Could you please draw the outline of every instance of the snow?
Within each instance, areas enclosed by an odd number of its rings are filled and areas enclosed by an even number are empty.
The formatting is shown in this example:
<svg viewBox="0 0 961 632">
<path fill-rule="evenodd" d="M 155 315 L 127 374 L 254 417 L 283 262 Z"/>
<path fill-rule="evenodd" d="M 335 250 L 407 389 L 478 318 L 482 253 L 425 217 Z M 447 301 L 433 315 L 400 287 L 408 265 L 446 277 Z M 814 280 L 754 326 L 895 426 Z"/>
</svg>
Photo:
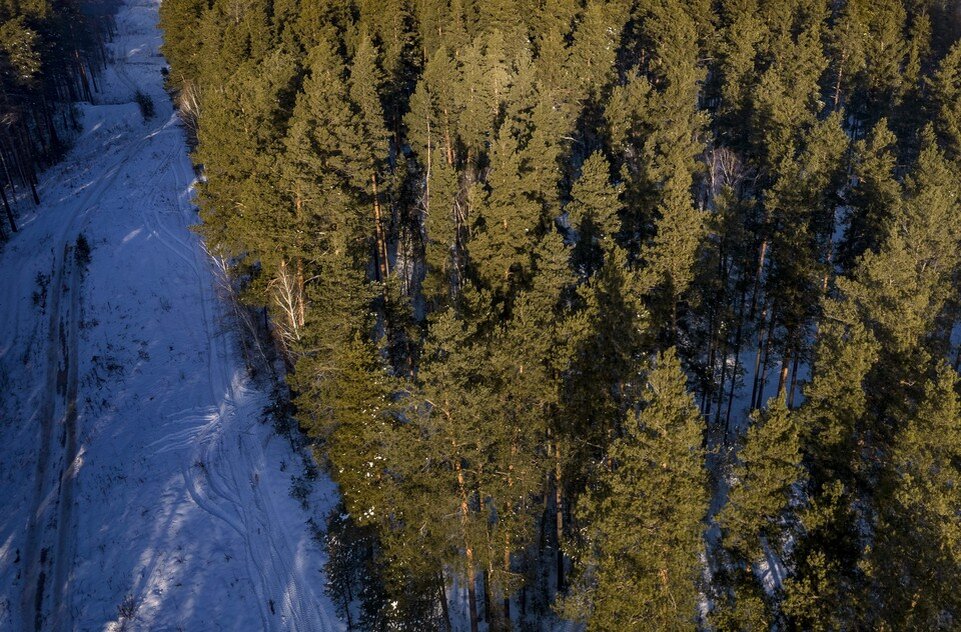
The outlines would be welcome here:
<svg viewBox="0 0 961 632">
<path fill-rule="evenodd" d="M 96 104 L 79 104 L 83 127 L 68 157 L 41 178 L 39 209 L 20 201 L 21 230 L 0 253 L 0 489 L 4 502 L 0 512 L 0 630 L 343 630 L 325 588 L 325 552 L 306 521 L 337 504 L 337 488 L 322 474 L 313 487 L 310 512 L 289 494 L 292 476 L 303 474 L 303 456 L 264 422 L 265 388 L 247 378 L 226 307 L 218 298 L 212 266 L 188 226 L 198 221 L 191 197 L 194 177 L 181 128 L 163 89 L 156 0 L 126 0 L 117 14 L 118 35 L 109 47 L 114 61 L 104 73 Z M 153 99 L 157 114 L 146 123 L 132 97 L 138 88 Z M 89 266 L 78 265 L 74 246 L 81 232 L 92 248 Z"/>
</svg>

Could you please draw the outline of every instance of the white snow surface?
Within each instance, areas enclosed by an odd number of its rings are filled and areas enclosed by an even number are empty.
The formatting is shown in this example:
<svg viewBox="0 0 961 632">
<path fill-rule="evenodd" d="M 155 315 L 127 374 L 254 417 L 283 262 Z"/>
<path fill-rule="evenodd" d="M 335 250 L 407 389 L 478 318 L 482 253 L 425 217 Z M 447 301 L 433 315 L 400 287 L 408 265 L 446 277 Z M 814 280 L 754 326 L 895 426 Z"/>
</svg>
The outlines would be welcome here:
<svg viewBox="0 0 961 632">
<path fill-rule="evenodd" d="M 193 174 L 182 129 L 163 89 L 157 20 L 158 0 L 126 0 L 117 14 L 118 35 L 109 47 L 115 60 L 104 74 L 96 104 L 80 104 L 83 129 L 66 159 L 41 177 L 39 209 L 21 199 L 21 230 L 0 253 L 0 567 L 0 630 L 344 630 L 325 591 L 325 553 L 307 525 L 308 515 L 289 494 L 291 476 L 303 472 L 299 454 L 261 418 L 267 397 L 246 375 L 224 305 L 218 300 L 213 272 L 199 240 L 187 228 L 198 221 L 192 201 Z M 334 506 L 337 488 L 322 474 L 310 497 L 315 509 Z M 76 262 L 73 245 L 81 232 L 92 246 L 92 259 L 85 273 Z M 145 123 L 132 97 L 138 88 L 154 100 L 157 115 Z M 50 279 L 44 291 L 37 275 Z"/>
</svg>

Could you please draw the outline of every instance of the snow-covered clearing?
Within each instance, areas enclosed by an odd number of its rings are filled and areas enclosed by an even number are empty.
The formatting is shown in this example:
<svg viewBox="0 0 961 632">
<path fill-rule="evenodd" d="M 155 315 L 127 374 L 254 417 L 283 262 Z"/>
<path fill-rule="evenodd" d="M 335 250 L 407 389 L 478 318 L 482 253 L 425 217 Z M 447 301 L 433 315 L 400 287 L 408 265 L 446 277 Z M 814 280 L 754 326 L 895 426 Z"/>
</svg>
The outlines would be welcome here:
<svg viewBox="0 0 961 632">
<path fill-rule="evenodd" d="M 247 379 L 223 305 L 217 297 L 213 272 L 198 239 L 186 228 L 197 221 L 191 190 L 194 179 L 182 131 L 163 88 L 156 0 L 126 0 L 117 17 L 118 34 L 110 49 L 116 60 L 104 75 L 96 104 L 80 104 L 84 128 L 67 158 L 41 178 L 41 208 L 21 213 L 22 229 L 0 255 L 0 498 L 0 630 L 343 630 L 324 589 L 324 553 L 307 524 L 308 515 L 289 494 L 291 476 L 303 473 L 300 456 L 261 419 L 267 396 Z M 322 474 L 311 495 L 315 508 L 336 503 L 336 488 Z M 157 115 L 145 123 L 132 97 L 138 88 L 154 100 Z M 92 249 L 89 267 L 77 261 L 76 242 L 82 232 Z"/>
</svg>

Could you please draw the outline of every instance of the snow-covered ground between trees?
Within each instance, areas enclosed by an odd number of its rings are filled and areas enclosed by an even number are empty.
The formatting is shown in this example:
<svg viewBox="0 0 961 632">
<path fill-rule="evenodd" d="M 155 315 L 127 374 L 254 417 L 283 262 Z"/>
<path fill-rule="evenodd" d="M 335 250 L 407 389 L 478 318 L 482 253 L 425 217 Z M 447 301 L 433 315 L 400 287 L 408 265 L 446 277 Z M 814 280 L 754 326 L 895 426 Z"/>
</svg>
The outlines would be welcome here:
<svg viewBox="0 0 961 632">
<path fill-rule="evenodd" d="M 42 177 L 39 209 L 20 201 L 22 229 L 0 254 L 0 564 L 0 630 L 343 630 L 325 590 L 324 552 L 307 523 L 308 515 L 289 493 L 292 476 L 303 473 L 300 455 L 262 419 L 267 396 L 248 380 L 208 260 L 188 226 L 198 221 L 191 199 L 194 178 L 182 130 L 163 87 L 156 0 L 127 0 L 117 15 L 118 34 L 110 46 L 115 61 L 104 74 L 95 104 L 81 104 L 83 129 L 65 160 Z M 322 475 L 311 494 L 314 507 L 330 507 L 337 501 L 335 486 Z M 153 99 L 157 114 L 145 123 L 133 96 L 138 88 Z M 76 243 L 82 233 L 92 249 L 88 267 L 78 261 Z"/>
</svg>

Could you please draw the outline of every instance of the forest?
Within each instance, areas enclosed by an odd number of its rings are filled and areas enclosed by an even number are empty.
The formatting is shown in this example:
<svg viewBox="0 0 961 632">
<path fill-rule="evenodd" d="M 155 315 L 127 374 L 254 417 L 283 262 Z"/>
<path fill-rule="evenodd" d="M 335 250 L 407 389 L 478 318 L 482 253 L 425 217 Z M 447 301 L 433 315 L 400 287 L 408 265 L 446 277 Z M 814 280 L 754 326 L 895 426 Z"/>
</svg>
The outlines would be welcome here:
<svg viewBox="0 0 961 632">
<path fill-rule="evenodd" d="M 3 0 L 0 4 L 0 204 L 0 247 L 18 228 L 19 210 L 40 203 L 37 173 L 55 162 L 63 156 L 79 126 L 73 103 L 93 100 L 97 87 L 97 76 L 106 62 L 104 42 L 112 30 L 112 3 L 108 0 Z"/>
<path fill-rule="evenodd" d="M 942 630 L 961 628 L 961 124 L 961 9 L 949 0 L 164 0 L 160 10 L 170 80 L 202 174 L 198 198 L 208 248 L 225 259 L 249 309 L 262 311 L 286 365 L 291 409 L 340 489 L 344 503 L 327 524 L 328 590 L 351 630 L 451 630 L 536 630 L 564 621 L 585 623 L 587 630 Z M 28 145 L 18 128 L 52 141 L 44 117 L 3 128 L 0 154 Z M 5 36 L 4 94 L 33 75 Z M 32 89 L 41 101 L 77 87 L 55 72 Z"/>
</svg>

